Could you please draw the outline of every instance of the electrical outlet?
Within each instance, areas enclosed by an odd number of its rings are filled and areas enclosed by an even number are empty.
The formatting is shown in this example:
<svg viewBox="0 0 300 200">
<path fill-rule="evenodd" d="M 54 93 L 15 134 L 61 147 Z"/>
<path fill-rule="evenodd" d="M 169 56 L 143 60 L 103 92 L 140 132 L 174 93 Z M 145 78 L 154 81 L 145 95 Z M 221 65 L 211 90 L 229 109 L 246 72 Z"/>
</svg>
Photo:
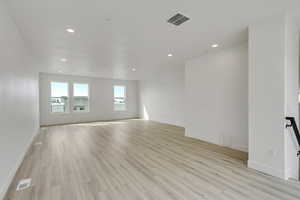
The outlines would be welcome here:
<svg viewBox="0 0 300 200">
<path fill-rule="evenodd" d="M 269 149 L 268 151 L 268 155 L 272 157 L 276 157 L 277 155 L 277 151 L 272 149 Z"/>
</svg>

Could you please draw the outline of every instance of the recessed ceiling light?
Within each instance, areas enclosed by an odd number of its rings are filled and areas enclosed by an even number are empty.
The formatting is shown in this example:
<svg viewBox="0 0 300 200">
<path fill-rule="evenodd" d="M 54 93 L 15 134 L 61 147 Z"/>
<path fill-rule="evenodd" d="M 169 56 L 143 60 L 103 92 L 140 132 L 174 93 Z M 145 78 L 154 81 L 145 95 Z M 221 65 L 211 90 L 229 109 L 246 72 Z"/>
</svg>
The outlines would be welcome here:
<svg viewBox="0 0 300 200">
<path fill-rule="evenodd" d="M 136 68 L 132 68 L 132 71 L 135 72 L 136 70 Z"/>
<path fill-rule="evenodd" d="M 215 48 L 216 48 L 220 45 L 217 44 L 214 44 L 210 47 Z"/>
<path fill-rule="evenodd" d="M 70 33 L 75 33 L 75 30 L 70 28 L 66 29 L 66 31 Z"/>
<path fill-rule="evenodd" d="M 58 70 L 59 74 L 60 73 L 64 72 L 62 70 Z"/>
<path fill-rule="evenodd" d="M 168 57 L 172 57 L 173 55 L 172 54 L 168 54 Z"/>
<path fill-rule="evenodd" d="M 67 62 L 67 59 L 65 58 L 61 58 L 60 61 L 63 62 Z"/>
</svg>

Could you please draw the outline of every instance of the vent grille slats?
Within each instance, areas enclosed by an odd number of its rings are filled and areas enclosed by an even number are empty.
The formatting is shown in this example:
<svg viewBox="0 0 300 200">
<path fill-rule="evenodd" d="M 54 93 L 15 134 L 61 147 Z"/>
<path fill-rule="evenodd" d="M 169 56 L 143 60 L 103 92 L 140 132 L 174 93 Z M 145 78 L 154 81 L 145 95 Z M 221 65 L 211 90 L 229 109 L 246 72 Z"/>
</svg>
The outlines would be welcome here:
<svg viewBox="0 0 300 200">
<path fill-rule="evenodd" d="M 189 20 L 189 18 L 179 13 L 177 13 L 177 14 L 170 18 L 167 22 L 175 25 L 178 26 Z"/>
<path fill-rule="evenodd" d="M 18 191 L 23 190 L 24 190 L 30 187 L 31 187 L 31 179 L 24 179 L 22 180 L 18 183 L 16 190 Z"/>
</svg>

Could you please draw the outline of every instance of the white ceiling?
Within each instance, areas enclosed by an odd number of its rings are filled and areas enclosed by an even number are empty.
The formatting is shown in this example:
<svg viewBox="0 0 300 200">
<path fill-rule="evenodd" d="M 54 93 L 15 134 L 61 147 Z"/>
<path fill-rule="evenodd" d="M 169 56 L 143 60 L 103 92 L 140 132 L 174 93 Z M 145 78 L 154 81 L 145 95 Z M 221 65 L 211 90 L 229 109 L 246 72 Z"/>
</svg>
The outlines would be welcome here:
<svg viewBox="0 0 300 200">
<path fill-rule="evenodd" d="M 31 49 L 34 56 L 38 58 L 40 71 L 45 72 L 57 73 L 61 71 L 66 74 L 119 78 L 126 79 L 139 79 L 149 75 L 154 75 L 164 66 L 183 64 L 186 59 L 199 55 L 206 51 L 211 50 L 211 44 L 219 43 L 221 47 L 247 39 L 247 25 L 261 18 L 285 11 L 300 12 L 300 0 L 179 0 L 41 0 L 7 0 L 14 18 L 27 44 Z M 167 19 L 179 12 L 192 19 L 179 27 L 166 23 Z M 65 32 L 66 28 L 74 28 L 77 32 L 73 34 Z M 64 63 L 59 60 L 66 57 L 69 61 Z M 174 57 L 167 57 L 168 53 L 172 53 Z M 137 69 L 136 73 L 131 71 L 132 67 Z"/>
</svg>

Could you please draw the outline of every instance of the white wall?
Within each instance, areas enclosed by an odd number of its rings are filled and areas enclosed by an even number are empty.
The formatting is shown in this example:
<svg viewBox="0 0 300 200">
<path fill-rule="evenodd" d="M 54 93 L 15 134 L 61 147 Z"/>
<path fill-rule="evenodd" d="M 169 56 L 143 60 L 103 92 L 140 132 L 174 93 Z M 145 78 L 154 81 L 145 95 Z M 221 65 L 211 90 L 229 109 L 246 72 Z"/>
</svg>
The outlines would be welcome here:
<svg viewBox="0 0 300 200">
<path fill-rule="evenodd" d="M 295 116 L 298 122 L 298 106 L 297 102 L 298 84 L 298 60 L 299 56 L 298 51 L 299 38 L 298 27 L 293 23 L 289 17 L 281 15 L 265 19 L 249 27 L 249 154 L 248 167 L 282 178 L 297 177 L 297 169 L 296 146 L 295 139 L 291 130 L 285 128 L 285 116 Z"/>
<path fill-rule="evenodd" d="M 41 125 L 62 124 L 67 123 L 86 122 L 93 121 L 108 120 L 130 118 L 134 118 L 138 117 L 138 92 L 137 81 L 121 80 L 111 79 L 97 78 L 74 76 L 40 73 L 40 119 Z M 72 113 L 72 112 L 65 114 L 50 113 L 49 110 L 50 84 L 51 81 L 65 82 L 69 82 L 69 87 L 72 87 L 72 83 L 88 83 L 90 91 L 90 111 L 86 113 Z M 126 89 L 127 111 L 113 111 L 113 85 L 126 85 Z"/>
<path fill-rule="evenodd" d="M 298 102 L 299 80 L 299 27 L 295 21 L 287 16 L 286 21 L 286 70 L 285 79 L 286 77 L 285 85 L 286 89 L 285 96 L 286 101 L 285 108 L 285 116 L 292 116 L 296 118 L 296 122 L 299 122 L 299 108 Z M 298 160 L 296 156 L 298 148 L 297 149 L 298 145 L 292 129 L 285 129 L 285 133 L 286 157 L 286 161 L 287 177 L 292 177 L 296 179 L 298 178 Z M 297 125 L 299 129 L 299 123 Z"/>
<path fill-rule="evenodd" d="M 177 66 L 167 67 L 161 68 L 161 71 L 154 76 L 150 78 L 143 80 L 139 81 L 140 97 L 140 117 L 146 119 L 167 123 L 184 127 L 184 65 L 179 65 Z"/>
<path fill-rule="evenodd" d="M 8 14 L 7 7 L 4 3 L 4 1 L 0 1 L 0 70 L 0 114 L 0 158 L 1 162 L 0 167 L 0 199 L 2 199 L 29 145 L 33 137 L 38 131 L 38 75 L 33 68 L 32 61 L 25 50 L 22 39 L 12 19 Z"/>
<path fill-rule="evenodd" d="M 241 44 L 233 47 L 214 51 L 191 60 L 186 63 L 186 108 L 185 112 L 186 118 L 186 135 L 190 137 L 196 138 L 213 143 L 230 147 L 236 149 L 247 151 L 248 143 L 248 96 L 247 71 L 248 69 L 247 44 Z"/>
</svg>

